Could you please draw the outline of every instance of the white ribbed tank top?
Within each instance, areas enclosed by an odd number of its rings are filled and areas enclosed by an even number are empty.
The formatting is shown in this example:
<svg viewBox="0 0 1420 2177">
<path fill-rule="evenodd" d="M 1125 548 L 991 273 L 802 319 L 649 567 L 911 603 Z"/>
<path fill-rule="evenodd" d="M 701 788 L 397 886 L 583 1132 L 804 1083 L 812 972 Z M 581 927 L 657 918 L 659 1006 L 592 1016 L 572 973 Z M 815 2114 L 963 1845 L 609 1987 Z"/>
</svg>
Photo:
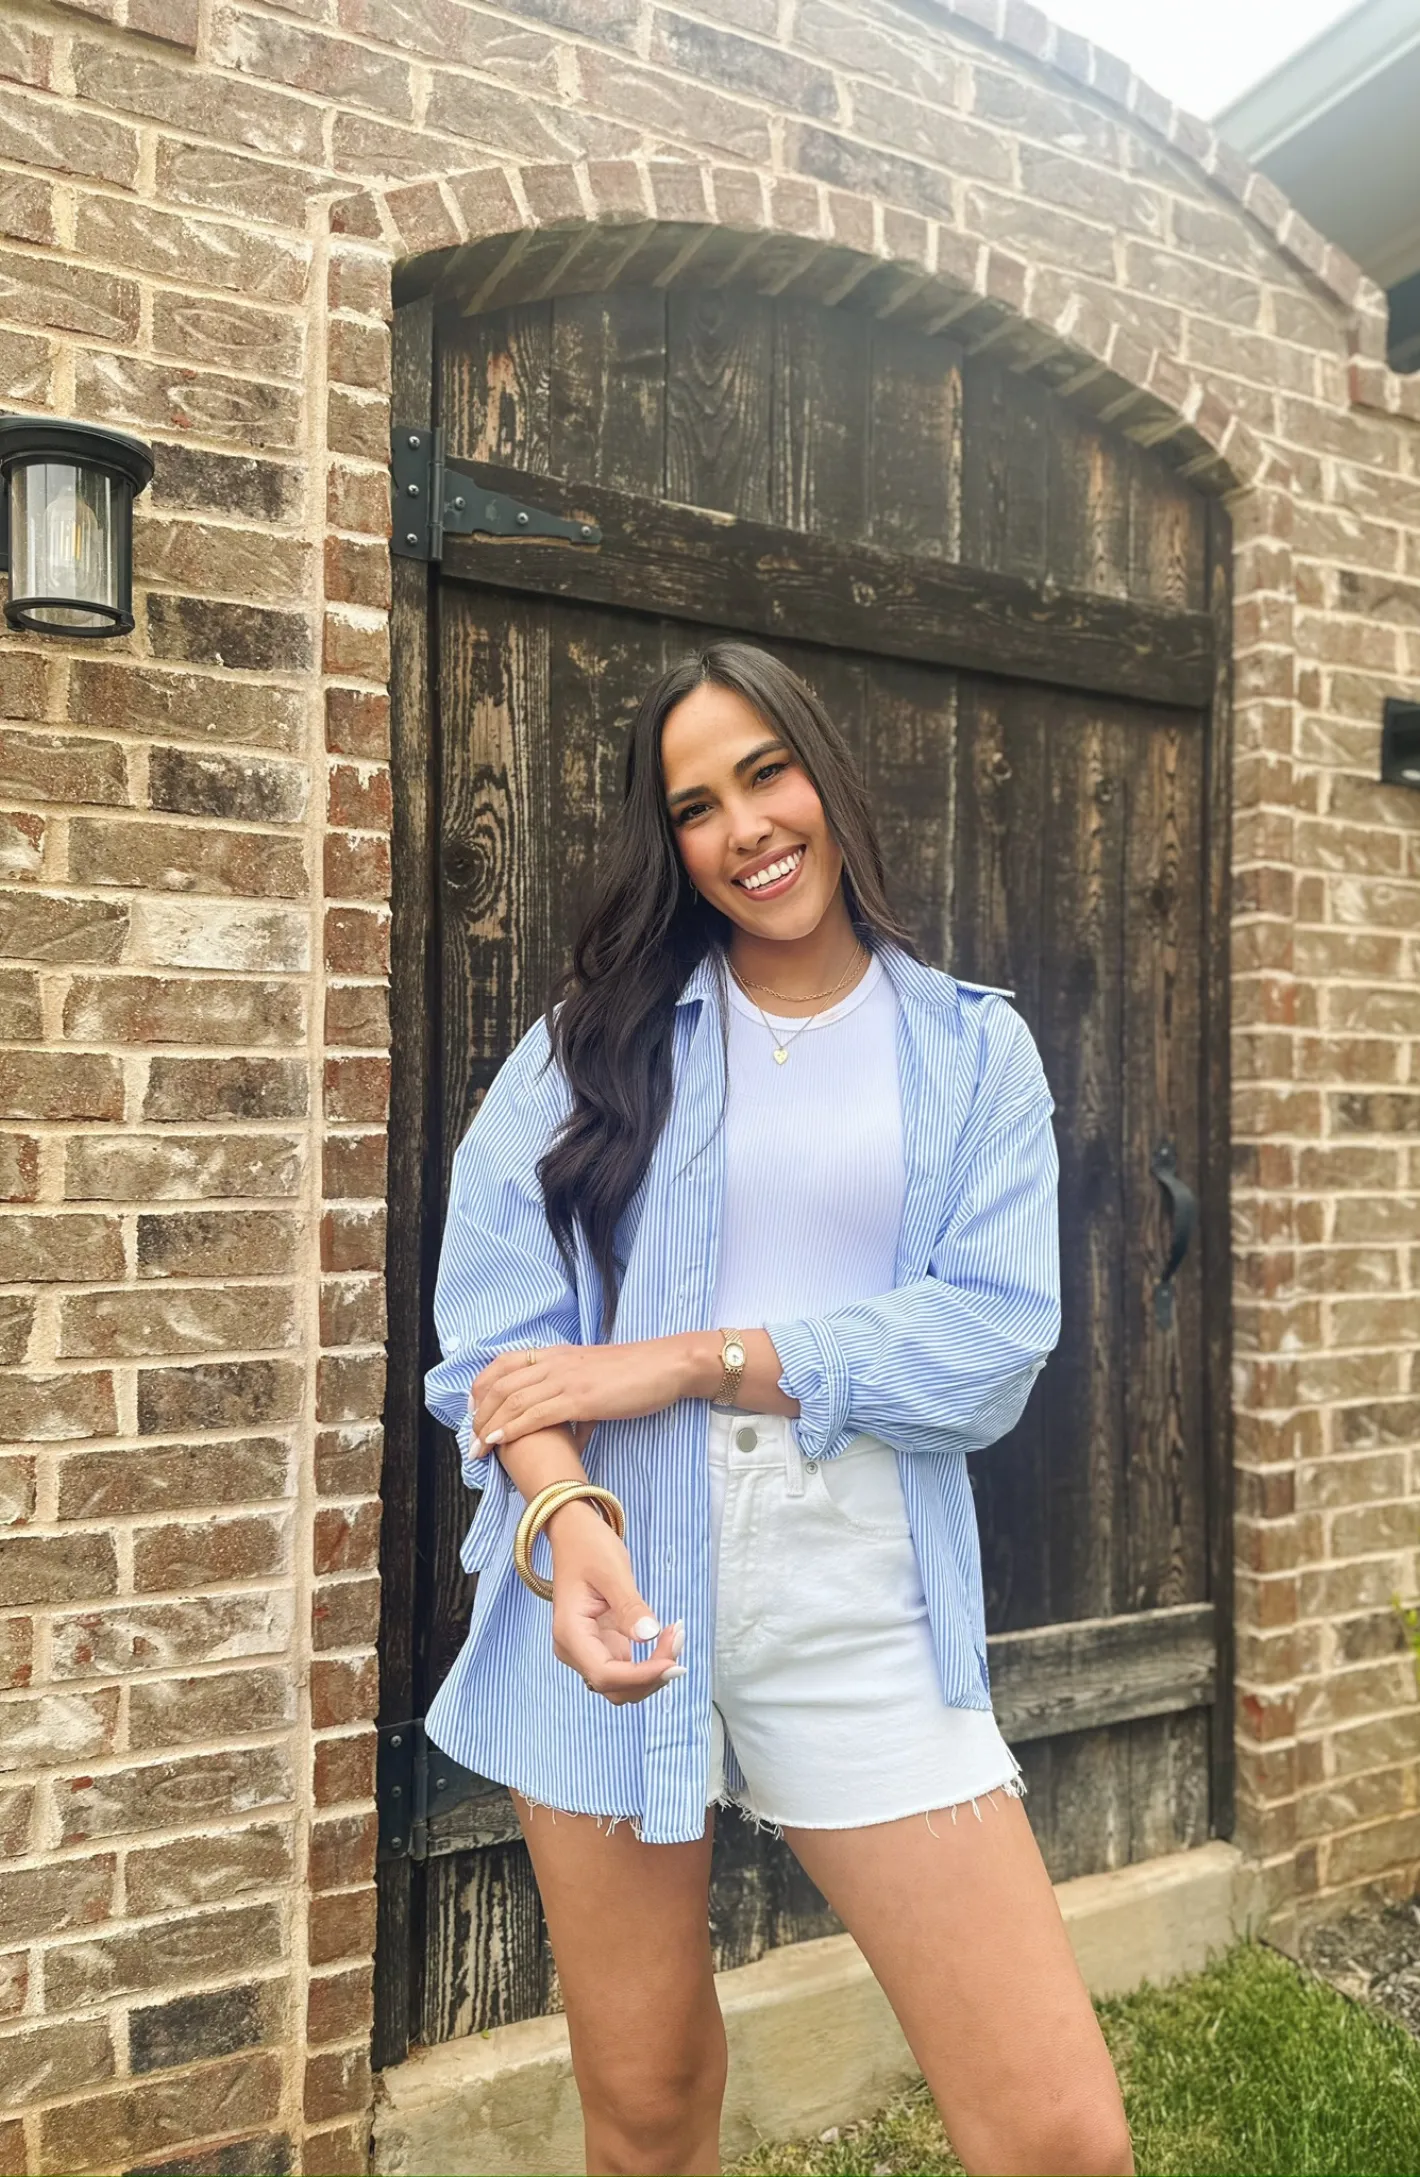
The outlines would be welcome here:
<svg viewBox="0 0 1420 2177">
<path fill-rule="evenodd" d="M 773 1320 L 817 1315 L 893 1289 L 905 1185 L 901 1099 L 897 1054 L 898 1001 L 891 982 L 875 957 L 859 984 L 839 1003 L 812 1017 L 785 1018 L 769 1013 L 774 1033 L 730 976 L 725 1200 L 713 1325 L 749 1329 Z M 789 1047 L 782 1065 L 772 1057 L 776 1038 Z"/>
</svg>

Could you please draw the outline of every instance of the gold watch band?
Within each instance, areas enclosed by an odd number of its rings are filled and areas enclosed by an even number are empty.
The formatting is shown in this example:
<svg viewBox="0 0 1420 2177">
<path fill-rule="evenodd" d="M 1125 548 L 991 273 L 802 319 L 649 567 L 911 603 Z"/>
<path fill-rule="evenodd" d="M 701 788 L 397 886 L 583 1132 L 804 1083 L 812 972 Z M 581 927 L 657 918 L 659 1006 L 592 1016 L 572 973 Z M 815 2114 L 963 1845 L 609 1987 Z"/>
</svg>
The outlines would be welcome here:
<svg viewBox="0 0 1420 2177">
<path fill-rule="evenodd" d="M 742 1332 L 722 1328 L 720 1332 L 722 1377 L 714 1395 L 714 1403 L 734 1405 L 747 1361 Z"/>
</svg>

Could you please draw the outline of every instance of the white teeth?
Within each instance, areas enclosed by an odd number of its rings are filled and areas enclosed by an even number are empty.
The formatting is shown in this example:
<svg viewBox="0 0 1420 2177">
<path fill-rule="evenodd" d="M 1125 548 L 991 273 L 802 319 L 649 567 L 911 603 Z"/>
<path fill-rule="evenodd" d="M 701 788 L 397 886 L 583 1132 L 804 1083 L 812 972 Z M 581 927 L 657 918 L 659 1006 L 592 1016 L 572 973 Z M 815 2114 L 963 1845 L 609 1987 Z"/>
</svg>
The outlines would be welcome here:
<svg viewBox="0 0 1420 2177">
<path fill-rule="evenodd" d="M 798 865 L 804 850 L 800 848 L 795 850 L 789 855 L 746 878 L 737 880 L 743 889 L 752 890 L 761 888 L 786 876 Z"/>
</svg>

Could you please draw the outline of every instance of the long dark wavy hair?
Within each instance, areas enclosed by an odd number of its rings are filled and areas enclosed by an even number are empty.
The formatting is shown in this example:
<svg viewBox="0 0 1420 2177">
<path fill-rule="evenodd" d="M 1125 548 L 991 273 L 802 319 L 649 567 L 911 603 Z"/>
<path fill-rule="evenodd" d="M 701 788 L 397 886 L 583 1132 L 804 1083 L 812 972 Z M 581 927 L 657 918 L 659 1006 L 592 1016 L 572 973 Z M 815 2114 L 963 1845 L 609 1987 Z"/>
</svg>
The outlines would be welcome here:
<svg viewBox="0 0 1420 2177">
<path fill-rule="evenodd" d="M 708 953 L 723 978 L 724 954 L 735 925 L 695 890 L 686 874 L 666 802 L 661 754 L 662 728 L 674 707 L 702 684 L 712 683 L 739 694 L 797 758 L 820 797 L 829 830 L 844 856 L 843 886 L 850 917 L 864 943 L 887 940 L 917 956 L 916 945 L 887 902 L 881 853 L 867 793 L 846 741 L 810 688 L 774 656 L 746 643 L 715 640 L 672 666 L 647 690 L 633 721 L 624 758 L 624 802 L 566 975 L 548 1000 L 551 1049 L 573 1091 L 574 1107 L 538 1169 L 549 1226 L 570 1266 L 576 1224 L 580 1224 L 603 1283 L 605 1329 L 614 1318 L 621 1274 L 613 1245 L 620 1220 L 645 1175 L 671 1103 L 673 1010 L 688 976 Z"/>
</svg>

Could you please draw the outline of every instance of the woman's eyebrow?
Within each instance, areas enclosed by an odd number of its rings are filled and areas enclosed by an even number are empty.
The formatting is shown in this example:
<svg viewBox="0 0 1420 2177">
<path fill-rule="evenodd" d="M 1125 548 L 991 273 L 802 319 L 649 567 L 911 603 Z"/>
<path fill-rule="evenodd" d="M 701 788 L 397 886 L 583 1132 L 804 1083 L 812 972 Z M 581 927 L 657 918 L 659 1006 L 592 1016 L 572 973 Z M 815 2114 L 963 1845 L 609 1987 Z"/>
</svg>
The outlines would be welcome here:
<svg viewBox="0 0 1420 2177">
<path fill-rule="evenodd" d="M 735 775 L 739 776 L 770 752 L 784 748 L 786 744 L 774 737 L 757 745 L 734 764 Z M 681 788 L 667 797 L 667 805 L 672 808 L 684 801 L 709 794 L 711 789 L 704 785 Z"/>
</svg>

